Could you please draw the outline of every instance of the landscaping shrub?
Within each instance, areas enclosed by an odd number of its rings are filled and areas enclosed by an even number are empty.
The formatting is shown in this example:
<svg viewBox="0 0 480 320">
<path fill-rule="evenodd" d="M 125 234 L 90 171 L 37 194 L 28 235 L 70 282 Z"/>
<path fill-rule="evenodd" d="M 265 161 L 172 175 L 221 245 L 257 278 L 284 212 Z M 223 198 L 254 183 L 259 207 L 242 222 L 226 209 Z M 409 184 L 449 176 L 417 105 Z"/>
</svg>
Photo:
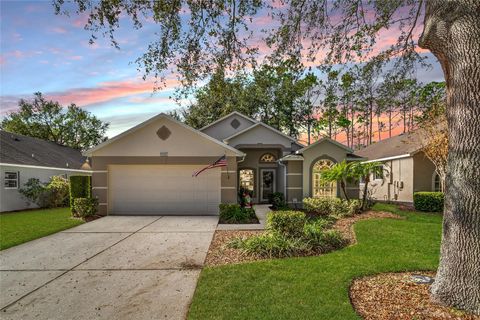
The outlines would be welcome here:
<svg viewBox="0 0 480 320">
<path fill-rule="evenodd" d="M 63 207 L 68 206 L 69 202 L 69 183 L 67 179 L 61 176 L 52 176 L 49 183 L 46 186 L 46 190 L 48 194 L 48 201 L 49 207 Z"/>
<path fill-rule="evenodd" d="M 332 207 L 331 202 L 329 198 L 304 198 L 303 201 L 303 207 L 306 211 L 310 213 L 314 213 L 323 216 L 328 216 L 332 214 Z"/>
<path fill-rule="evenodd" d="M 236 238 L 228 243 L 229 247 L 242 250 L 246 254 L 269 258 L 277 257 L 278 258 L 284 257 L 301 256 L 327 252 L 344 246 L 346 242 L 339 231 L 331 230 L 335 218 L 330 217 L 307 219 L 306 215 L 302 212 L 296 211 L 274 211 L 267 214 L 267 223 L 266 230 L 263 234 L 244 238 Z"/>
<path fill-rule="evenodd" d="M 306 216 L 303 212 L 297 211 L 278 211 L 274 212 L 270 212 L 267 216 L 267 223 L 266 228 L 273 233 L 277 233 L 286 237 L 297 237 L 301 236 L 303 232 L 303 228 L 306 222 Z"/>
<path fill-rule="evenodd" d="M 276 210 L 286 208 L 287 206 L 285 200 L 284 194 L 281 192 L 273 192 L 269 197 L 269 202 L 272 206 L 272 209 Z"/>
<path fill-rule="evenodd" d="M 338 198 L 303 198 L 303 207 L 307 212 L 322 216 L 344 217 L 351 216 L 355 214 L 360 212 L 361 206 L 361 202 L 358 200 L 351 200 L 349 201 Z"/>
<path fill-rule="evenodd" d="M 75 197 L 73 206 L 75 214 L 78 217 L 84 218 L 95 215 L 97 213 L 98 205 L 98 199 L 94 198 L 76 198 Z"/>
<path fill-rule="evenodd" d="M 70 176 L 70 207 L 72 211 L 72 214 L 74 214 L 74 199 L 79 198 L 91 198 L 91 176 Z"/>
<path fill-rule="evenodd" d="M 233 240 L 229 245 L 231 247 L 243 250 L 247 254 L 252 255 L 256 255 L 261 257 L 270 258 L 290 257 L 308 253 L 310 246 L 299 238 L 295 238 L 285 237 L 277 233 L 266 233 L 258 236 L 255 236 L 245 239 L 238 238 Z"/>
<path fill-rule="evenodd" d="M 414 204 L 415 209 L 420 211 L 431 212 L 443 212 L 444 204 L 444 194 L 441 192 L 415 192 L 413 196 Z"/>
<path fill-rule="evenodd" d="M 53 208 L 67 206 L 69 197 L 69 185 L 67 179 L 61 176 L 52 176 L 47 184 L 36 178 L 30 178 L 19 191 L 27 200 L 34 203 L 41 208 Z"/>
<path fill-rule="evenodd" d="M 311 255 L 309 254 L 322 253 L 336 249 L 344 246 L 345 241 L 337 230 L 325 230 L 331 226 L 331 221 L 323 219 L 319 219 L 304 223 L 302 228 L 298 232 L 294 232 L 296 236 L 292 236 L 269 229 L 264 233 L 260 235 L 247 238 L 234 238 L 227 246 L 242 250 L 245 254 L 268 258 L 276 258 Z"/>
<path fill-rule="evenodd" d="M 253 208 L 242 207 L 238 204 L 219 204 L 220 217 L 220 221 L 224 223 L 250 223 L 256 219 L 255 212 Z"/>
<path fill-rule="evenodd" d="M 347 243 L 338 230 L 326 230 L 326 231 L 311 233 L 306 239 L 306 240 L 315 252 L 326 252 L 341 248 Z"/>
</svg>

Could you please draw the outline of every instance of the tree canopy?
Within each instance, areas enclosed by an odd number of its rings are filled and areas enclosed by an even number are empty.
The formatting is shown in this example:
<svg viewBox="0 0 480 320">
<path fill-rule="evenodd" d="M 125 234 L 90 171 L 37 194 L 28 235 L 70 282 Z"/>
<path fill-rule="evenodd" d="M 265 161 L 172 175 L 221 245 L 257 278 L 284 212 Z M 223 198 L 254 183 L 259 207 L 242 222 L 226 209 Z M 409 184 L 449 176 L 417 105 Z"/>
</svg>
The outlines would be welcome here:
<svg viewBox="0 0 480 320">
<path fill-rule="evenodd" d="M 110 124 L 103 122 L 89 112 L 73 104 L 64 109 L 58 102 L 46 100 L 40 92 L 34 94 L 34 101 L 28 101 L 23 99 L 19 101 L 19 110 L 8 115 L 3 119 L 0 125 L 1 129 L 10 132 L 20 134 L 50 141 L 77 149 L 86 150 L 106 140 L 105 132 Z"/>
</svg>

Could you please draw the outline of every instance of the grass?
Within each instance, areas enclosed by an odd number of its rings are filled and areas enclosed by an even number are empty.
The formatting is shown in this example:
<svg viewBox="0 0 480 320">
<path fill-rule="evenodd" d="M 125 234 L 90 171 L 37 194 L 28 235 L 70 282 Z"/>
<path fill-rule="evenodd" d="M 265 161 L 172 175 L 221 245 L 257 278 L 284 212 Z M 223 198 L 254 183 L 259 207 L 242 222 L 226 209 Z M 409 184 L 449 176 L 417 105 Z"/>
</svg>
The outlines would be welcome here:
<svg viewBox="0 0 480 320">
<path fill-rule="evenodd" d="M 351 306 L 349 298 L 349 287 L 352 280 L 357 277 L 385 272 L 396 272 L 418 270 L 435 270 L 438 264 L 442 215 L 435 214 L 401 211 L 392 205 L 376 204 L 373 210 L 394 212 L 406 219 L 376 219 L 359 221 L 354 226 L 357 237 L 358 244 L 322 256 L 271 260 L 235 265 L 207 268 L 202 271 L 189 313 L 189 319 L 334 319 L 343 320 L 359 318 Z"/>
<path fill-rule="evenodd" d="M 4 250 L 13 246 L 61 231 L 78 225 L 84 223 L 80 220 L 71 218 L 70 208 L 58 208 L 54 209 L 48 209 L 32 210 L 10 213 L 0 214 L 0 250 Z"/>
</svg>

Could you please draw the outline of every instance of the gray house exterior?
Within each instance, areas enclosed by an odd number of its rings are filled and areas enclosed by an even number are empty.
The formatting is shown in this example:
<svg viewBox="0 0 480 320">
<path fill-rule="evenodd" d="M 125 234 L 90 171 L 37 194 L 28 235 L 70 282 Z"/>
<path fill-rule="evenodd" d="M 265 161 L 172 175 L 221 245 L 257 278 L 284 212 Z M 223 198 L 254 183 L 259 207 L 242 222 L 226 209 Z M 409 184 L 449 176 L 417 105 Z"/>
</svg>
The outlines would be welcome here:
<svg viewBox="0 0 480 320">
<path fill-rule="evenodd" d="M 59 175 L 67 177 L 71 175 L 90 175 L 91 171 L 82 167 L 85 163 L 86 157 L 82 155 L 80 151 L 67 147 L 56 144 L 52 142 L 7 132 L 0 130 L 0 173 L 3 180 L 0 195 L 0 212 L 16 211 L 37 208 L 35 204 L 29 202 L 19 193 L 19 189 L 31 178 L 36 178 L 43 182 L 48 182 L 50 177 Z"/>
<path fill-rule="evenodd" d="M 233 112 L 205 127 L 197 130 L 164 114 L 160 114 L 87 151 L 85 155 L 91 158 L 93 195 L 99 199 L 101 214 L 129 214 L 218 215 L 218 203 L 237 203 L 239 188 L 245 188 L 253 192 L 253 203 L 266 203 L 272 192 L 283 192 L 291 206 L 297 206 L 305 196 L 340 196 L 339 187 L 334 183 L 326 185 L 319 182 L 319 170 L 340 161 L 356 161 L 360 159 L 349 148 L 330 139 L 325 138 L 307 148 L 294 139 L 267 125 L 237 112 Z M 225 167 L 210 169 L 194 178 L 193 172 L 215 162 L 222 156 L 226 157 L 227 163 Z M 349 191 L 353 197 L 358 197 L 358 186 L 350 186 Z"/>
<path fill-rule="evenodd" d="M 439 177 L 436 173 L 434 164 L 428 159 L 422 151 L 421 139 L 418 132 L 411 132 L 413 133 L 402 134 L 373 144 L 355 153 L 369 160 L 367 161 L 377 161 L 383 163 L 384 173 L 384 177 L 371 177 L 371 183 L 369 189 L 372 198 L 381 201 L 408 203 L 413 203 L 413 193 L 419 191 L 441 191 L 440 181 Z"/>
</svg>

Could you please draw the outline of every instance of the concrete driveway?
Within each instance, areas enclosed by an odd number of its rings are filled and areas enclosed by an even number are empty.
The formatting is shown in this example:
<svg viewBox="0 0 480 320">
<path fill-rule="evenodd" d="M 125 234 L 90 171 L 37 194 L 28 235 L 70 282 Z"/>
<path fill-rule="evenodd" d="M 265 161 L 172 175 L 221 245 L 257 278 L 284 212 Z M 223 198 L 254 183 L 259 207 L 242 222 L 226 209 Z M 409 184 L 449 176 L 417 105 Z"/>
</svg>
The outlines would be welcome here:
<svg viewBox="0 0 480 320">
<path fill-rule="evenodd" d="M 164 216 L 108 216 L 80 226 L 20 245 L 0 252 L 0 319 L 184 319 L 219 218 L 205 216 L 197 217 Z"/>
</svg>

